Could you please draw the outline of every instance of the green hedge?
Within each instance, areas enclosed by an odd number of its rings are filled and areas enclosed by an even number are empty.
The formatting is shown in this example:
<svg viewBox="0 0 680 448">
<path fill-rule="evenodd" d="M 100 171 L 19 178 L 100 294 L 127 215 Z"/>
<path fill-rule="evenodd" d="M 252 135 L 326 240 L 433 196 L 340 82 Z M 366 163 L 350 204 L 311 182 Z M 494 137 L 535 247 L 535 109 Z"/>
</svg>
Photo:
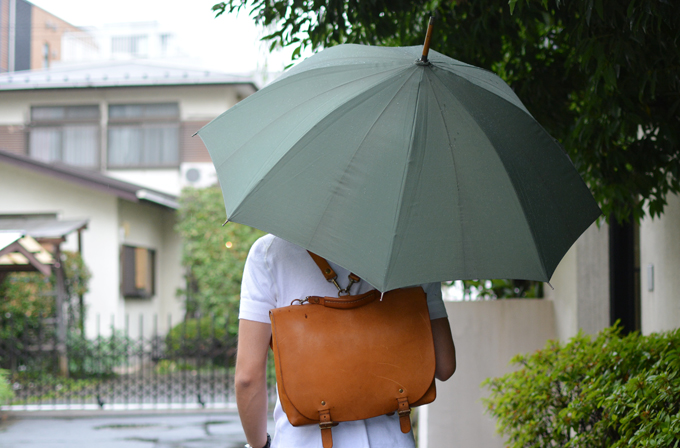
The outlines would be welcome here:
<svg viewBox="0 0 680 448">
<path fill-rule="evenodd" d="M 644 336 L 634 333 L 622 337 L 619 326 L 604 330 L 594 338 L 580 333 L 566 344 L 550 341 L 544 349 L 528 355 L 518 355 L 511 361 L 521 369 L 501 377 L 486 380 L 483 384 L 490 390 L 490 397 L 484 401 L 488 412 L 496 418 L 499 432 L 506 436 L 506 445 L 511 448 L 566 447 L 592 448 L 601 447 L 680 447 L 680 329 L 671 332 Z"/>
<path fill-rule="evenodd" d="M 0 369 L 0 405 L 6 404 L 10 402 L 14 395 L 12 387 L 9 380 L 9 372 L 6 370 Z"/>
</svg>

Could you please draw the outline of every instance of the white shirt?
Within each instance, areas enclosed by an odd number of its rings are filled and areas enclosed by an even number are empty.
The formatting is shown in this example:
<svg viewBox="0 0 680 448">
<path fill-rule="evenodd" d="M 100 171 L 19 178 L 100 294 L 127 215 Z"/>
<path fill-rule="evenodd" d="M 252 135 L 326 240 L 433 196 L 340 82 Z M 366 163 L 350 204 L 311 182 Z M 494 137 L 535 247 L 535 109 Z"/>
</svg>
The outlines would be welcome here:
<svg viewBox="0 0 680 448">
<path fill-rule="evenodd" d="M 319 269 L 305 249 L 272 235 L 266 235 L 255 242 L 247 258 L 243 275 L 239 318 L 264 323 L 270 323 L 269 310 L 290 305 L 293 300 L 313 296 L 337 296 L 337 288 L 325 279 Z M 383 415 L 371 419 L 341 423 L 332 429 L 333 448 L 415 448 L 413 434 L 402 434 L 397 413 L 391 416 Z M 321 432 L 317 424 L 295 427 L 290 424 L 277 397 L 274 417 L 276 430 L 272 442 L 272 448 L 322 448 Z M 424 285 L 431 319 L 447 317 L 439 283 Z M 329 262 L 338 276 L 338 283 L 343 287 L 347 286 L 349 271 Z M 352 287 L 351 294 L 359 294 L 375 289 L 363 280 Z"/>
</svg>

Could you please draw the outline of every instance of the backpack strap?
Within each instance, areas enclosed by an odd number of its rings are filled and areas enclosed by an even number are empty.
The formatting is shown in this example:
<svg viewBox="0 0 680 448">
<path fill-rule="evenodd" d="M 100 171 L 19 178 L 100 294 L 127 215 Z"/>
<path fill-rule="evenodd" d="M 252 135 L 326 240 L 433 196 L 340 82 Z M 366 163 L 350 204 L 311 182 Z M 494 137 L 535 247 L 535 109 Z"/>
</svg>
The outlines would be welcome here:
<svg viewBox="0 0 680 448">
<path fill-rule="evenodd" d="M 353 273 L 348 274 L 349 282 L 346 288 L 341 288 L 337 281 L 337 275 L 326 259 L 323 258 L 310 251 L 308 251 L 313 260 L 317 265 L 326 279 L 328 281 L 334 284 L 338 290 L 338 295 L 349 295 L 352 285 L 361 281 L 359 277 Z"/>
</svg>

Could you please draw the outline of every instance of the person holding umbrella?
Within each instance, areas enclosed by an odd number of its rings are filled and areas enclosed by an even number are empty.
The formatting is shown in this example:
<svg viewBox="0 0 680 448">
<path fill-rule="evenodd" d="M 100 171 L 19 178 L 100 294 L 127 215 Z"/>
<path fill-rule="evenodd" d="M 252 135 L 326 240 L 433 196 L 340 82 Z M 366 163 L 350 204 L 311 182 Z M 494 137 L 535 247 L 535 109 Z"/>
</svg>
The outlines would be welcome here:
<svg viewBox="0 0 680 448">
<path fill-rule="evenodd" d="M 289 422 L 278 399 L 274 413 L 276 429 L 274 440 L 270 441 L 267 434 L 267 397 L 266 378 L 267 354 L 272 334 L 269 318 L 270 309 L 290 305 L 291 300 L 301 300 L 310 295 L 331 296 L 338 295 L 332 283 L 326 281 L 306 250 L 273 235 L 268 235 L 258 240 L 252 247 L 247 259 L 242 284 L 238 347 L 235 382 L 238 409 L 249 446 L 256 448 L 268 447 L 287 448 L 321 448 L 321 435 L 316 425 L 293 427 Z M 396 448 L 415 447 L 412 433 L 403 434 L 400 429 L 399 415 L 381 416 L 366 420 L 340 423 L 333 431 L 334 447 L 365 448 L 385 447 Z M 436 357 L 435 377 L 443 382 L 452 376 L 456 368 L 455 351 L 448 319 L 442 300 L 440 282 L 422 285 L 426 292 Z M 353 294 L 361 294 L 374 288 L 365 281 L 360 281 L 349 291 Z M 347 279 L 351 272 L 331 262 L 338 279 Z"/>
<path fill-rule="evenodd" d="M 267 396 L 265 378 L 267 352 L 272 334 L 268 312 L 312 295 L 329 296 L 338 293 L 321 275 L 306 250 L 326 258 L 341 280 L 352 273 L 362 279 L 350 294 L 376 289 L 385 293 L 420 284 L 427 294 L 437 379 L 447 380 L 455 370 L 455 351 L 439 288 L 440 281 L 488 278 L 521 279 L 548 282 L 560 261 L 576 240 L 602 213 L 563 148 L 542 128 L 507 84 L 495 74 L 453 59 L 423 47 L 377 47 L 357 45 L 340 45 L 322 51 L 291 68 L 273 83 L 234 106 L 199 131 L 216 168 L 229 220 L 272 233 L 255 243 L 247 259 L 243 279 L 236 378 L 237 403 L 248 442 L 253 448 L 270 447 L 266 429 Z M 394 416 L 383 415 L 363 421 L 343 421 L 334 431 L 337 447 L 413 447 L 413 436 L 400 433 Z M 318 447 L 322 444 L 315 426 L 290 427 L 278 403 L 274 413 L 277 432 L 271 446 L 281 448 Z"/>
</svg>

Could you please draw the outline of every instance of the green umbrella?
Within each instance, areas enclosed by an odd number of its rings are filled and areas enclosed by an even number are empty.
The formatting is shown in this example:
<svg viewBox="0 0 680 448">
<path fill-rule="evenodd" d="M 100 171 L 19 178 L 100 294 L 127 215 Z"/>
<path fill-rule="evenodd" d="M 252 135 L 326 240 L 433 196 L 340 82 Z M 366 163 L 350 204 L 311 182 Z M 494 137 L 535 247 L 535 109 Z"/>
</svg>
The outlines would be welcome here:
<svg viewBox="0 0 680 448">
<path fill-rule="evenodd" d="M 583 231 L 601 214 L 597 204 L 562 148 L 533 118 L 507 84 L 492 73 L 431 51 L 428 62 L 418 61 L 422 47 L 376 47 L 356 45 L 340 45 L 322 51 L 295 66 L 271 84 L 237 104 L 199 131 L 216 167 L 229 220 L 262 229 L 316 253 L 348 269 L 382 291 L 421 283 L 459 279 L 500 278 L 548 281 L 560 260 Z"/>
</svg>

